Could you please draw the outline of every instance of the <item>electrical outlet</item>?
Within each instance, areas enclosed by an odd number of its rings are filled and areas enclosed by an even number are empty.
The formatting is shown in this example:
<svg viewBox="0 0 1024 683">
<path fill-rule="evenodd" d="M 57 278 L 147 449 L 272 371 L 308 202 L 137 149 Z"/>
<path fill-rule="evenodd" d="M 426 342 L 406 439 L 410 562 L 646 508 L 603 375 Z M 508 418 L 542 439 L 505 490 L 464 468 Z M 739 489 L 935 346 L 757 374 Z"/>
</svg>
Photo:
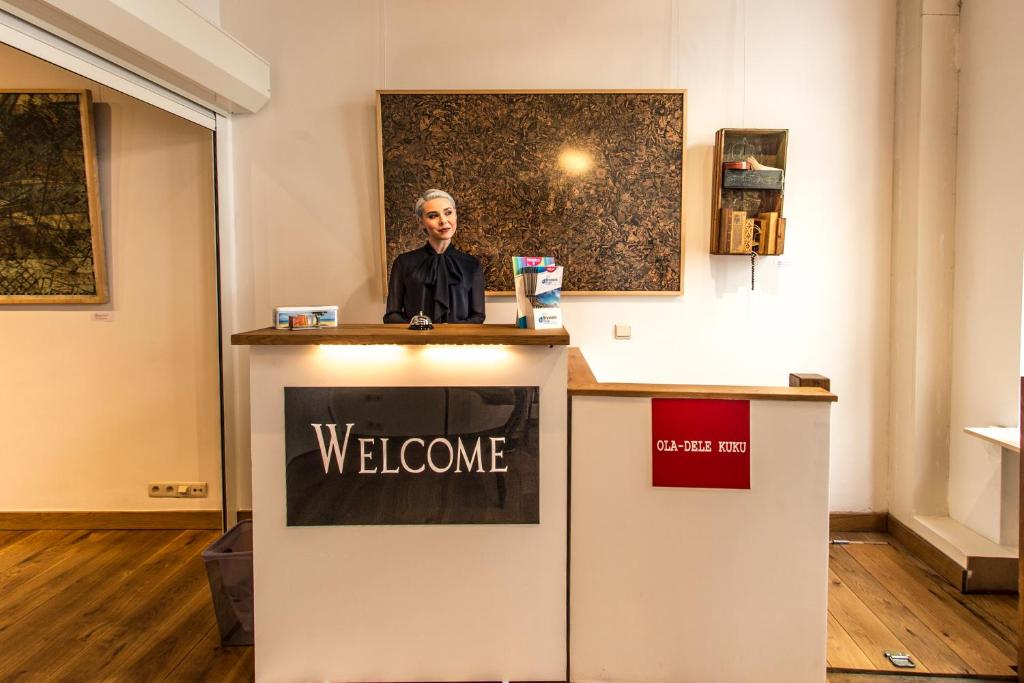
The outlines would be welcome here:
<svg viewBox="0 0 1024 683">
<path fill-rule="evenodd" d="M 148 497 L 198 498 L 207 497 L 209 493 L 207 482 L 158 481 L 148 483 Z"/>
</svg>

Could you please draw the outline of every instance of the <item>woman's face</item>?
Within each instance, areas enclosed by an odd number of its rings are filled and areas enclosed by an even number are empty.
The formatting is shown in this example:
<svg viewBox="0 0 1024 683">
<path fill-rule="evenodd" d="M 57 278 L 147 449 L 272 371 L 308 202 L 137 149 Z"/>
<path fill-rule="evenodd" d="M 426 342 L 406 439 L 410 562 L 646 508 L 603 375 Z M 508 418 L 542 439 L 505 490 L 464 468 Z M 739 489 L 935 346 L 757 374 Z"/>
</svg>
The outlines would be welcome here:
<svg viewBox="0 0 1024 683">
<path fill-rule="evenodd" d="M 456 232 L 457 222 L 456 210 L 446 198 L 435 198 L 423 204 L 423 213 L 420 220 L 427 233 L 428 237 L 438 241 L 450 241 Z"/>
</svg>

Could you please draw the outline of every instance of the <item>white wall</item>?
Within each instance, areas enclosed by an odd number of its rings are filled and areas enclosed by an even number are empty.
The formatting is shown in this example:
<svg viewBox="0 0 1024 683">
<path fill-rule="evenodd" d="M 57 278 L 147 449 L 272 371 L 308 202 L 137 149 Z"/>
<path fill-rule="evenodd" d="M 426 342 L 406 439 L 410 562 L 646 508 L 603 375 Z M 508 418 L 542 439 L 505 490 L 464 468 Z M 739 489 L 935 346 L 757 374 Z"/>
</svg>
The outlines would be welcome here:
<svg viewBox="0 0 1024 683">
<path fill-rule="evenodd" d="M 890 458 L 889 512 L 913 527 L 915 514 L 947 516 L 947 500 L 953 304 L 957 117 L 957 82 L 956 51 L 959 19 L 957 2 L 906 0 L 899 3 L 897 62 L 894 186 L 891 289 L 889 454 Z"/>
<path fill-rule="evenodd" d="M 1016 0 L 965 0 L 960 14 L 959 141 L 957 155 L 956 255 L 952 369 L 953 379 L 950 430 L 949 512 L 952 517 L 997 542 L 1016 541 L 1001 538 L 1000 519 L 1001 449 L 964 434 L 963 427 L 993 425 L 1017 426 L 1019 413 L 1022 258 L 1024 254 L 1024 222 L 1014 202 L 1024 184 L 1024 167 L 1015 161 L 1024 149 L 1024 93 L 1021 89 L 1024 57 L 1018 37 L 1024 28 L 1024 4 Z"/>
<path fill-rule="evenodd" d="M 220 509 L 220 461 L 211 132 L 6 46 L 0 46 L 0 89 L 92 88 L 97 114 L 100 180 L 112 303 L 101 306 L 0 306 L 0 378 L 0 419 L 4 475 L 0 480 L 0 510 L 81 510 Z M 211 497 L 197 500 L 149 499 L 146 484 L 157 479 L 208 481 Z M 92 321 L 96 309 L 113 312 L 114 322 Z"/>
<path fill-rule="evenodd" d="M 192 9 L 202 16 L 210 22 L 216 25 L 220 26 L 220 0 L 178 0 L 183 4 Z"/>
<path fill-rule="evenodd" d="M 340 304 L 345 322 L 377 322 L 382 314 L 375 136 L 374 90 L 408 88 L 629 88 L 686 87 L 689 91 L 684 286 L 683 297 L 572 298 L 565 306 L 566 325 L 602 380 L 784 385 L 790 371 L 815 371 L 830 376 L 841 401 L 833 407 L 831 508 L 835 510 L 885 509 L 886 496 L 890 249 L 896 2 L 848 0 L 703 1 L 483 0 L 320 1 L 222 0 L 222 26 L 273 64 L 273 99 L 261 113 L 235 120 L 240 315 L 244 328 L 267 325 L 272 306 L 316 301 Z M 708 255 L 712 141 L 717 128 L 737 126 L 790 128 L 786 256 L 762 260 L 756 293 L 749 290 L 749 261 Z M 512 320 L 512 302 L 491 300 L 487 305 L 491 323 Z M 633 325 L 632 341 L 614 341 L 611 330 L 616 321 Z M 248 481 L 238 481 L 240 507 L 248 506 Z M 244 462 L 245 443 L 234 456 Z"/>
</svg>

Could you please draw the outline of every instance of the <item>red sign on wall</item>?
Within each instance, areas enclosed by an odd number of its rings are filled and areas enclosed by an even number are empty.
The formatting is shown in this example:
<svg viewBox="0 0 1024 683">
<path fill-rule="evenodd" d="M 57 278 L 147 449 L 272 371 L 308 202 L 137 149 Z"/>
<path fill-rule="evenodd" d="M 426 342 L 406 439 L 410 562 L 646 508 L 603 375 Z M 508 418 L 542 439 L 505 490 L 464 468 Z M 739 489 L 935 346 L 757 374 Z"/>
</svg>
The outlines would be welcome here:
<svg viewBox="0 0 1024 683">
<path fill-rule="evenodd" d="M 668 399 L 653 398 L 652 403 L 652 485 L 658 487 L 716 488 L 750 489 L 750 404 L 748 400 Z"/>
</svg>

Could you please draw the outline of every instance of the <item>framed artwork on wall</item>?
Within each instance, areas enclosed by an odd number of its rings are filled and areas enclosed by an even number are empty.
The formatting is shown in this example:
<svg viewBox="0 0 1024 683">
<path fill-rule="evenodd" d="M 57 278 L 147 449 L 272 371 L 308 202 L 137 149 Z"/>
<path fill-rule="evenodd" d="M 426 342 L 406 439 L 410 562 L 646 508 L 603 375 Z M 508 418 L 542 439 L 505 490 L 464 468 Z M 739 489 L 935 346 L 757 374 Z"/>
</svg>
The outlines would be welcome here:
<svg viewBox="0 0 1024 683">
<path fill-rule="evenodd" d="M 426 188 L 444 189 L 456 198 L 459 220 L 455 244 L 480 259 L 485 271 L 488 294 L 512 295 L 512 256 L 552 256 L 565 268 L 564 295 L 678 295 L 682 293 L 683 201 L 687 94 L 685 90 L 563 91 L 377 91 L 382 271 L 385 292 L 389 268 L 397 254 L 420 247 L 424 240 L 413 212 L 415 200 Z"/>
<path fill-rule="evenodd" d="M 0 212 L 0 304 L 94 304 L 108 301 L 91 93 L 87 91 L 0 91 Z"/>
</svg>

